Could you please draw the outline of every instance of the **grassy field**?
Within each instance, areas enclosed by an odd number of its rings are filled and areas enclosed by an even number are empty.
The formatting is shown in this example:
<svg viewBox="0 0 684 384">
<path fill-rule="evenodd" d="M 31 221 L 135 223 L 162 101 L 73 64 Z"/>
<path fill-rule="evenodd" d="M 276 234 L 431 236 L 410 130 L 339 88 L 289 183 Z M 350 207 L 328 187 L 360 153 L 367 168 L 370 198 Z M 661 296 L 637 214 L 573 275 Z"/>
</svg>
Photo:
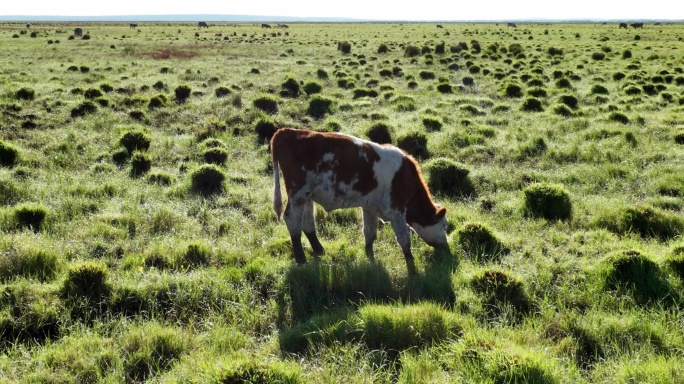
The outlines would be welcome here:
<svg viewBox="0 0 684 384">
<path fill-rule="evenodd" d="M 141 24 L 137 29 L 121 24 L 0 24 L 0 368 L 2 383 L 236 383 L 474 382 L 479 383 L 681 383 L 684 374 L 684 24 L 645 25 L 643 29 L 619 29 L 617 24 L 442 24 L 291 24 L 288 29 L 262 29 L 259 24 L 214 24 L 199 30 L 195 24 Z M 293 264 L 286 224 L 276 221 L 271 202 L 272 168 L 264 135 L 280 126 L 342 132 L 394 143 L 418 158 L 436 200 L 448 208 L 450 251 L 435 251 L 414 235 L 411 242 L 420 273 L 411 279 L 390 225 L 380 225 L 374 264 L 365 257 L 360 210 L 315 211 L 319 235 L 327 253 L 303 266 Z M 83 26 L 83 37 L 71 37 L 76 26 Z"/>
</svg>

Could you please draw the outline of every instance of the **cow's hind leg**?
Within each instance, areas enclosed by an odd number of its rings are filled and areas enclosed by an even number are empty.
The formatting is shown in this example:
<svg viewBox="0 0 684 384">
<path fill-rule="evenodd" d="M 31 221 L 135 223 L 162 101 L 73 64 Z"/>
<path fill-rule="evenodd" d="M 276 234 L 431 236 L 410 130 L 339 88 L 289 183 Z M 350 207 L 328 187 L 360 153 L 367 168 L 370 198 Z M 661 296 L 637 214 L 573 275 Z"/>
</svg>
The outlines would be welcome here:
<svg viewBox="0 0 684 384">
<path fill-rule="evenodd" d="M 306 263 L 306 258 L 303 250 L 301 238 L 302 226 L 302 221 L 304 209 L 304 205 L 303 200 L 290 197 L 288 197 L 288 200 L 283 217 L 292 241 L 293 253 L 294 258 L 298 264 L 302 264 Z"/>
<path fill-rule="evenodd" d="M 415 266 L 414 259 L 410 247 L 410 232 L 404 215 L 395 215 L 390 221 L 398 242 L 403 252 L 407 264 L 408 274 L 411 275 L 416 275 L 417 271 Z"/>
<path fill-rule="evenodd" d="M 325 253 L 324 249 L 319 240 L 316 233 L 315 226 L 314 207 L 314 203 L 312 199 L 307 199 L 304 204 L 303 211 L 303 230 L 313 249 L 314 255 L 321 255 Z"/>
<path fill-rule="evenodd" d="M 365 252 L 368 258 L 372 261 L 374 260 L 373 244 L 375 240 L 377 235 L 378 219 L 376 215 L 365 209 L 363 209 L 363 232 L 365 240 Z"/>
</svg>

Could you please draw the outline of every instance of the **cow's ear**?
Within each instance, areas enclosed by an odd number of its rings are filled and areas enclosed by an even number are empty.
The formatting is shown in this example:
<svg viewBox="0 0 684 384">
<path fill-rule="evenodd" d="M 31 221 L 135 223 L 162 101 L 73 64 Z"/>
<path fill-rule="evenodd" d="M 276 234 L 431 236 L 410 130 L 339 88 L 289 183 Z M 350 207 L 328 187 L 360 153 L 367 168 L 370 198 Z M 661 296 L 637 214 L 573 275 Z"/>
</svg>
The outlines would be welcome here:
<svg viewBox="0 0 684 384">
<path fill-rule="evenodd" d="M 436 213 L 436 217 L 439 221 L 440 220 L 444 217 L 445 217 L 446 213 L 446 208 L 438 206 L 438 208 Z"/>
</svg>

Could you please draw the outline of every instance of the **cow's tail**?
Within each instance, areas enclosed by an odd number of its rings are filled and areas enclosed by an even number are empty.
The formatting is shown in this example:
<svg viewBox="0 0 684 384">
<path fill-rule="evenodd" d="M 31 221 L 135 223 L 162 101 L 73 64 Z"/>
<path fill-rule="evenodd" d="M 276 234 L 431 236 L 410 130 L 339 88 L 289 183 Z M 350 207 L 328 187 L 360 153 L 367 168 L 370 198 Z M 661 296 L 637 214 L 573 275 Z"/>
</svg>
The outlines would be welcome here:
<svg viewBox="0 0 684 384">
<path fill-rule="evenodd" d="M 274 151 L 273 156 L 273 175 L 274 179 L 273 200 L 273 205 L 277 220 L 280 220 L 283 208 L 282 196 L 281 191 L 280 183 L 279 166 L 278 161 Z"/>
</svg>

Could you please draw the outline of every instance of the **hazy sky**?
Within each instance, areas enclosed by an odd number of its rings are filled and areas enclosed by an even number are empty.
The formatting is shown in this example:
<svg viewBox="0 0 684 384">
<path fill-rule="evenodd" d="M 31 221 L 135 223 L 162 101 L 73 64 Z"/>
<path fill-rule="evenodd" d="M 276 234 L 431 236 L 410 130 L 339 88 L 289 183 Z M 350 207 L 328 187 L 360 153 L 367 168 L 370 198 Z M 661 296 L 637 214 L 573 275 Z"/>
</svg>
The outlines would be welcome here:
<svg viewBox="0 0 684 384">
<path fill-rule="evenodd" d="M 405 1 L 343 0 L 228 0 L 220 1 L 198 0 L 169 0 L 156 2 L 140 0 L 92 0 L 86 1 L 64 0 L 0 0 L 0 15 L 68 16 L 137 15 L 181 14 L 229 14 L 275 16 L 318 17 L 345 17 L 363 19 L 404 20 L 496 20 L 541 18 L 564 19 L 684 19 L 684 6 L 677 0 L 625 0 L 621 1 L 587 0 L 568 0 L 564 1 L 542 0 L 427 0 Z"/>
</svg>

